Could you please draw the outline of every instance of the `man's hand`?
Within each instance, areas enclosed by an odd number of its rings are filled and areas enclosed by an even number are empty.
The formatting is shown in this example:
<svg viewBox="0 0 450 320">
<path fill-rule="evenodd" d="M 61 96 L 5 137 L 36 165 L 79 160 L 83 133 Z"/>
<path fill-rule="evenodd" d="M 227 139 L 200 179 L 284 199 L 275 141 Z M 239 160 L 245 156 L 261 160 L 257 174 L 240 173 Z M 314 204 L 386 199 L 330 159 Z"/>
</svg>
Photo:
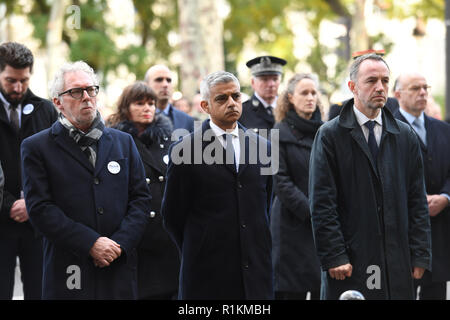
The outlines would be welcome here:
<svg viewBox="0 0 450 320">
<path fill-rule="evenodd" d="M 24 199 L 17 199 L 13 204 L 10 210 L 10 218 L 17 222 L 22 223 L 28 220 L 29 218 Z"/>
<path fill-rule="evenodd" d="M 447 206 L 449 202 L 447 198 L 445 196 L 437 195 L 427 195 L 427 198 L 429 210 L 429 215 L 433 217 L 437 215 Z"/>
<path fill-rule="evenodd" d="M 352 273 L 352 265 L 349 263 L 334 268 L 330 268 L 328 271 L 331 277 L 332 278 L 338 280 L 343 280 L 347 277 L 351 277 Z"/>
<path fill-rule="evenodd" d="M 425 269 L 420 267 L 415 267 L 413 268 L 412 277 L 415 279 L 421 279 L 424 273 Z"/>
<path fill-rule="evenodd" d="M 121 255 L 122 250 L 119 244 L 112 240 L 106 237 L 99 237 L 92 247 L 89 252 L 93 259 L 95 265 L 102 268 L 108 266 L 116 259 Z"/>
</svg>

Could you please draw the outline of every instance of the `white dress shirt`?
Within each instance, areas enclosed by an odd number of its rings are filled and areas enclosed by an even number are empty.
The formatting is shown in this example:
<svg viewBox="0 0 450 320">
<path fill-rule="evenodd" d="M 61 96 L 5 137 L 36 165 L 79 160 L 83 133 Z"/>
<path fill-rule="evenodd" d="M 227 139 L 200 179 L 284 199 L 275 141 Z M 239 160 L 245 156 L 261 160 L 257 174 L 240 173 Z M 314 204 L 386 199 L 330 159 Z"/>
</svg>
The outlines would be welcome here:
<svg viewBox="0 0 450 320">
<path fill-rule="evenodd" d="M 374 132 L 375 137 L 378 147 L 380 144 L 382 132 L 382 118 L 381 114 L 382 114 L 381 110 L 375 119 L 370 119 L 364 114 L 360 111 L 354 106 L 353 105 L 353 109 L 358 123 L 360 125 L 364 135 L 364 136 L 367 142 L 368 141 L 369 133 L 369 129 L 364 125 L 368 121 L 375 121 Z"/>
<path fill-rule="evenodd" d="M 235 155 L 236 170 L 237 172 L 239 167 L 240 151 L 239 132 L 238 125 L 231 131 L 225 131 L 219 127 L 214 123 L 212 119 L 210 121 L 210 126 L 214 133 L 218 138 L 218 139 L 224 148 L 226 149 L 226 139 L 224 139 L 223 134 L 231 134 L 234 151 Z"/>
</svg>

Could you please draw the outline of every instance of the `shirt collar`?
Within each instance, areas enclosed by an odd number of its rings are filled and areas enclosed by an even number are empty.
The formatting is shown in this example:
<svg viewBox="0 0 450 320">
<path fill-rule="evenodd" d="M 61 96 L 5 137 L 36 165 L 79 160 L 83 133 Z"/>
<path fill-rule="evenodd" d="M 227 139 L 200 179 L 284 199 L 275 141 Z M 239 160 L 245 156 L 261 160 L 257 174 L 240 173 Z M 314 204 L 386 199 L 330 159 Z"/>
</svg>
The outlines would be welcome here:
<svg viewBox="0 0 450 320">
<path fill-rule="evenodd" d="M 408 122 L 411 126 L 416 119 L 417 118 L 406 111 L 402 108 L 400 106 L 399 111 L 404 117 Z M 422 124 L 423 126 L 424 124 L 424 116 L 422 111 L 419 117 L 417 117 Z"/>
<path fill-rule="evenodd" d="M 171 104 L 169 102 L 168 104 L 164 110 L 162 110 L 163 113 L 168 116 L 170 115 Z"/>
<path fill-rule="evenodd" d="M 355 105 L 353 105 L 353 109 L 358 123 L 361 127 L 362 126 L 368 121 L 372 121 L 371 120 L 375 121 L 378 125 L 382 126 L 382 113 L 380 109 L 380 111 L 375 119 L 369 119 L 367 116 L 357 109 Z"/>
<path fill-rule="evenodd" d="M 10 104 L 5 98 L 2 93 L 1 91 L 0 94 L 0 99 L 3 103 L 6 108 L 9 109 Z"/>
<path fill-rule="evenodd" d="M 238 129 L 238 125 L 231 131 L 225 131 L 219 127 L 214 123 L 212 119 L 210 119 L 210 126 L 216 136 L 220 137 L 221 136 L 224 134 L 230 134 L 234 137 L 239 138 L 239 133 L 238 135 L 239 130 Z"/>
<path fill-rule="evenodd" d="M 275 99 L 272 104 L 268 104 L 265 100 L 260 97 L 256 91 L 255 93 L 254 93 L 257 98 L 263 105 L 266 109 L 267 109 L 269 105 L 273 107 L 275 109 L 277 101 L 278 96 L 277 98 L 276 96 Z"/>
</svg>

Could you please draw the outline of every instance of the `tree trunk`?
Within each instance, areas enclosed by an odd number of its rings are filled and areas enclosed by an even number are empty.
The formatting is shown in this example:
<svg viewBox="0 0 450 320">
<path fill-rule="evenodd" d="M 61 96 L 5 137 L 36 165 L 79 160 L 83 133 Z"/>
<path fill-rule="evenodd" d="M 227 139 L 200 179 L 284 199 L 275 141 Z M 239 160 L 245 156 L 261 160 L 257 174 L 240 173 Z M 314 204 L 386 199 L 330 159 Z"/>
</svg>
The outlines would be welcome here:
<svg viewBox="0 0 450 320">
<path fill-rule="evenodd" d="M 211 72 L 224 69 L 223 39 L 222 35 L 223 29 L 223 21 L 219 16 L 215 1 L 205 0 L 178 0 L 179 14 L 180 38 L 180 50 L 182 58 L 180 69 L 181 87 L 184 96 L 190 99 L 196 94 L 199 88 L 199 83 L 202 78 Z"/>
<path fill-rule="evenodd" d="M 351 34 L 352 34 L 352 52 L 365 50 L 369 49 L 369 40 L 365 23 L 365 8 L 366 0 L 355 0 L 355 13 L 353 19 Z"/>
<path fill-rule="evenodd" d="M 69 2 L 68 0 L 56 0 L 52 2 L 51 12 L 47 29 L 46 41 L 47 47 L 47 79 L 51 79 L 53 78 L 57 68 L 59 67 L 58 62 L 62 54 L 61 50 L 62 44 L 62 36 L 64 25 L 64 20 L 65 10 Z"/>
</svg>

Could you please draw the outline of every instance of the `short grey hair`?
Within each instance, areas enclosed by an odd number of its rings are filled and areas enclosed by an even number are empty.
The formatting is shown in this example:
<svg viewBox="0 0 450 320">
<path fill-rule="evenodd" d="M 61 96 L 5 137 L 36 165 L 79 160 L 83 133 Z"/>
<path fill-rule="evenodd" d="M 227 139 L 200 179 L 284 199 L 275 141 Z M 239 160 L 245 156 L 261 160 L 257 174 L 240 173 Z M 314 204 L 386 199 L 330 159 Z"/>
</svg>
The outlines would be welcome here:
<svg viewBox="0 0 450 320">
<path fill-rule="evenodd" d="M 60 69 L 56 73 L 54 79 L 50 88 L 50 94 L 51 98 L 58 98 L 58 95 L 63 91 L 64 87 L 64 80 L 65 74 L 72 72 L 81 71 L 85 72 L 87 74 L 92 78 L 94 85 L 98 85 L 98 80 L 93 68 L 89 66 L 86 62 L 82 61 L 77 61 L 73 63 L 66 62 L 62 65 Z"/>
<path fill-rule="evenodd" d="M 202 81 L 200 85 L 200 93 L 203 100 L 208 101 L 210 97 L 211 88 L 219 84 L 232 82 L 235 83 L 240 92 L 240 84 L 238 79 L 231 73 L 224 71 L 217 71 L 206 76 Z"/>
<path fill-rule="evenodd" d="M 369 60 L 381 61 L 385 64 L 389 71 L 390 71 L 390 69 L 388 65 L 384 59 L 379 55 L 375 53 L 369 53 L 371 54 L 366 54 L 361 56 L 356 59 L 355 60 L 350 67 L 350 80 L 356 82 L 360 66 L 364 60 Z"/>
</svg>

